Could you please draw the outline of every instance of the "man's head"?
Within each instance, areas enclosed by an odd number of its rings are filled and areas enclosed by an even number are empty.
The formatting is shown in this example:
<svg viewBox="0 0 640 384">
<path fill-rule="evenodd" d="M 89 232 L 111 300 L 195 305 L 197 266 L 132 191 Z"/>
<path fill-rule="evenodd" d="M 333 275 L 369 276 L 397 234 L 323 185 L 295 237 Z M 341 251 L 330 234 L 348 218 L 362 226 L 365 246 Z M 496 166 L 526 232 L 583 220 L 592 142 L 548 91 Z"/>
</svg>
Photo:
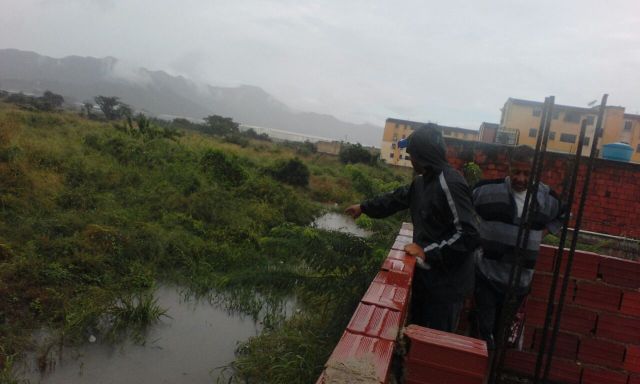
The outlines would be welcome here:
<svg viewBox="0 0 640 384">
<path fill-rule="evenodd" d="M 446 163 L 446 148 L 440 128 L 435 124 L 430 123 L 422 126 L 414 131 L 403 143 L 407 152 L 410 156 L 412 165 L 417 173 L 422 174 L 429 172 L 439 172 Z"/>
<path fill-rule="evenodd" d="M 530 177 L 534 155 L 534 150 L 530 147 L 524 145 L 520 145 L 512 150 L 509 156 L 509 175 L 512 189 L 517 192 L 521 192 L 526 191 Z"/>
</svg>

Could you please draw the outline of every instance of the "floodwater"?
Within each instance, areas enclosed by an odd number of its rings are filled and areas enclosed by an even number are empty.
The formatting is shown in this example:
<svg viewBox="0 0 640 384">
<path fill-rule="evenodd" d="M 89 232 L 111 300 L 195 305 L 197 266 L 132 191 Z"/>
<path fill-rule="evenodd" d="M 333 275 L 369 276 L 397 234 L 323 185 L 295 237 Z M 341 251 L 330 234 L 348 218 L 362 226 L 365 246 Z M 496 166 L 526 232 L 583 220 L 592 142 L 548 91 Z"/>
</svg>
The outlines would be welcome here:
<svg viewBox="0 0 640 384">
<path fill-rule="evenodd" d="M 313 222 L 312 226 L 320 229 L 337 231 L 354 235 L 360 237 L 367 237 L 373 234 L 369 231 L 358 227 L 354 219 L 346 215 L 334 212 L 330 212 L 319 217 Z"/>
<path fill-rule="evenodd" d="M 72 383 L 77 384 L 89 384 L 134 383 L 138 384 L 173 383 L 215 383 L 221 371 L 215 368 L 226 366 L 234 360 L 234 352 L 238 343 L 259 334 L 260 329 L 250 317 L 230 314 L 222 308 L 214 306 L 207 301 L 189 300 L 184 302 L 177 288 L 161 287 L 156 293 L 159 305 L 167 310 L 168 317 L 162 317 L 161 322 L 152 328 L 147 335 L 145 345 L 139 345 L 129 342 L 115 345 L 103 344 L 99 341 L 75 348 L 64 348 L 63 359 L 58 361 L 52 371 L 41 375 L 32 367 L 26 377 L 31 383 L 54 384 Z"/>
</svg>

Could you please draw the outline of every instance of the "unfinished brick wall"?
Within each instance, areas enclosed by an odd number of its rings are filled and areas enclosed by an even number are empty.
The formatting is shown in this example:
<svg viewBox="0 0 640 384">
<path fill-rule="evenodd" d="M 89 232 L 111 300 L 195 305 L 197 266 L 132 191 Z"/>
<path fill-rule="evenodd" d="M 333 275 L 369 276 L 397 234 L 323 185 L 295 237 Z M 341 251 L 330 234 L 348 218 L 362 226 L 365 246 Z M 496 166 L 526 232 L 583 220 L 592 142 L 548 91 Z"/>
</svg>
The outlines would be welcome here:
<svg viewBox="0 0 640 384">
<path fill-rule="evenodd" d="M 620 259 L 592 253 L 578 251 L 575 255 L 550 374 L 550 379 L 561 383 L 580 384 L 613 383 L 640 383 L 640 262 Z M 531 291 L 527 301 L 523 351 L 509 350 L 504 364 L 507 369 L 523 375 L 533 375 L 546 311 L 552 270 L 555 259 L 556 247 L 542 246 Z"/>
<path fill-rule="evenodd" d="M 584 230 L 640 239 L 640 164 L 625 163 L 597 158 L 591 178 L 591 184 L 585 208 L 582 225 Z M 447 139 L 447 158 L 456 169 L 461 169 L 464 163 L 474 161 L 480 166 L 486 179 L 501 178 L 507 175 L 507 150 L 511 147 L 499 145 L 453 139 Z M 569 176 L 573 170 L 573 155 L 554 153 L 547 153 L 543 170 L 542 181 L 550 186 L 559 194 L 568 189 Z M 581 161 L 576 197 L 573 207 L 573 213 L 577 210 L 586 170 L 587 157 Z"/>
</svg>

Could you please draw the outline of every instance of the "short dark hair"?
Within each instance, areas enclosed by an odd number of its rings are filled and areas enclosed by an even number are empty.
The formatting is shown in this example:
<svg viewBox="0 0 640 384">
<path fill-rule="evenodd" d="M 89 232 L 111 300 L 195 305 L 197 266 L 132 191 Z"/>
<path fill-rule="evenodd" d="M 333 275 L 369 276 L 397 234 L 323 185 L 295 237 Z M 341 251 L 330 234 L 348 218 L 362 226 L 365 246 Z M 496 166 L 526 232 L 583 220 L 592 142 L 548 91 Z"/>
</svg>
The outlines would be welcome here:
<svg viewBox="0 0 640 384">
<path fill-rule="evenodd" d="M 534 149 L 526 145 L 521 145 L 512 149 L 509 155 L 509 162 L 527 162 L 532 163 L 535 153 Z"/>
</svg>

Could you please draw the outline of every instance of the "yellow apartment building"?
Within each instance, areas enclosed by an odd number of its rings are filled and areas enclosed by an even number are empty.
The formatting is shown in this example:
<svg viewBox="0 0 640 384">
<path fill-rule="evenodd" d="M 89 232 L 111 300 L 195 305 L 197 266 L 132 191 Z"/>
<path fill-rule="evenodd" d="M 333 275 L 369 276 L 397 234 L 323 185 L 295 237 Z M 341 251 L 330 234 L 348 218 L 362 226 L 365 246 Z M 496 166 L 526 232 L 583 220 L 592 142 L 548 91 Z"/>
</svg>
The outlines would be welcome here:
<svg viewBox="0 0 640 384">
<path fill-rule="evenodd" d="M 509 98 L 506 102 L 502 111 L 501 121 L 493 138 L 493 142 L 497 143 L 535 146 L 544 103 L 533 101 Z M 587 127 L 585 143 L 582 154 L 589 155 L 597 118 L 598 107 L 588 108 L 560 105 L 555 104 L 550 129 L 550 134 L 547 148 L 551 151 L 567 153 L 575 153 L 582 119 L 587 119 Z M 617 142 L 624 142 L 630 145 L 634 151 L 631 161 L 640 163 L 640 115 L 627 114 L 624 107 L 614 106 L 609 106 L 605 109 L 603 125 L 603 135 L 598 144 L 598 149 L 601 150 L 602 145 Z M 483 134 L 482 141 L 487 141 L 493 135 Z"/>
<path fill-rule="evenodd" d="M 407 137 L 417 128 L 425 124 L 420 122 L 411 121 L 392 118 L 388 118 L 385 123 L 380 153 L 381 159 L 389 164 L 402 166 L 411 167 L 410 158 L 404 149 L 399 149 L 396 142 Z M 444 137 L 456 138 L 464 140 L 477 141 L 478 137 L 478 131 L 476 130 L 444 126 L 438 125 L 441 127 Z"/>
</svg>

